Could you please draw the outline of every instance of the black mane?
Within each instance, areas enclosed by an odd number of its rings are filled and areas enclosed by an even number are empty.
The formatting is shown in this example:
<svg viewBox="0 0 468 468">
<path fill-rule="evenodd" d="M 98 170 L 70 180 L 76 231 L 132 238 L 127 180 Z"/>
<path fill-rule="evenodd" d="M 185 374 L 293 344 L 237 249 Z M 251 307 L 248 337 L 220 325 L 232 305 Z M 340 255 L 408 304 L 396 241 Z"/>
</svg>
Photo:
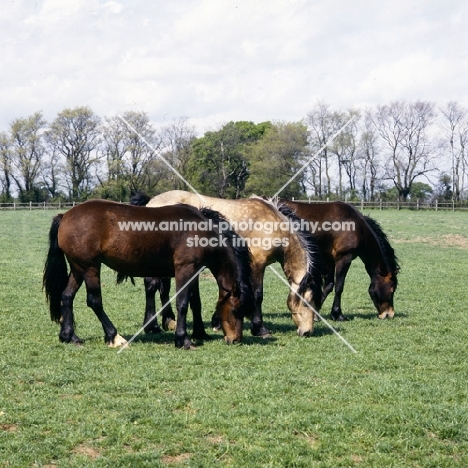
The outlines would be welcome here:
<svg viewBox="0 0 468 468">
<path fill-rule="evenodd" d="M 387 236 L 383 230 L 378 222 L 374 219 L 368 216 L 363 216 L 364 220 L 370 229 L 373 233 L 377 241 L 379 246 L 386 265 L 389 272 L 396 273 L 400 268 L 396 254 L 393 248 L 390 244 Z"/>
<path fill-rule="evenodd" d="M 306 274 L 301 281 L 298 291 L 298 294 L 303 295 L 308 285 L 312 290 L 314 301 L 317 305 L 320 305 L 322 301 L 322 285 L 321 254 L 314 236 L 310 232 L 308 229 L 298 229 L 294 231 L 297 235 L 306 252 L 308 259 L 308 266 Z M 277 202 L 276 206 L 278 210 L 292 222 L 299 226 L 303 226 L 303 220 L 297 216 L 291 208 L 286 205 Z"/>
<path fill-rule="evenodd" d="M 134 194 L 133 194 L 130 199 L 130 204 L 136 206 L 146 206 L 150 200 L 151 198 L 143 192 L 138 192 Z"/>
</svg>

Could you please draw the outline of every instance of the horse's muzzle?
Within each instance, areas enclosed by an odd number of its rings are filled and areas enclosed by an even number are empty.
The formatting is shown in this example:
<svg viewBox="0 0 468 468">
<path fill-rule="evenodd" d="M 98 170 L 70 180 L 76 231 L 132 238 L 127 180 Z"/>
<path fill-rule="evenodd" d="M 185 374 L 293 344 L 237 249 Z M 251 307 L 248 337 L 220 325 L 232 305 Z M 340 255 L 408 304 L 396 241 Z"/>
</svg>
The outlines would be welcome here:
<svg viewBox="0 0 468 468">
<path fill-rule="evenodd" d="M 394 316 L 394 311 L 393 307 L 390 307 L 378 314 L 378 316 L 380 319 L 393 318 Z"/>
</svg>

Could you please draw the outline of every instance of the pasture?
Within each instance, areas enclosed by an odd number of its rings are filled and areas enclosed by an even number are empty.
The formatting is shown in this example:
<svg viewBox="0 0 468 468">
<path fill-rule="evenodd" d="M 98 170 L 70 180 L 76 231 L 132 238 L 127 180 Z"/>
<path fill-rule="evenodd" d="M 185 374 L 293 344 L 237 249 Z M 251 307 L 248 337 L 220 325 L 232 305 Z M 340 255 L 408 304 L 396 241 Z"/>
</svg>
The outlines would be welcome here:
<svg viewBox="0 0 468 468">
<path fill-rule="evenodd" d="M 299 339 L 286 305 L 287 287 L 267 269 L 264 305 L 265 324 L 274 332 L 271 339 L 251 337 L 246 323 L 243 345 L 225 346 L 220 335 L 208 329 L 217 291 L 210 273 L 203 274 L 201 284 L 204 322 L 213 339 L 200 345 L 196 351 L 177 350 L 170 332 L 153 337 L 141 335 L 120 354 L 104 345 L 101 325 L 85 303 L 84 286 L 74 300 L 78 335 L 86 342 L 80 347 L 58 343 L 58 325 L 51 322 L 41 286 L 48 231 L 54 211 L 0 212 L 0 467 L 153 467 L 162 466 L 334 467 L 468 467 L 468 285 L 468 214 L 457 212 L 422 212 L 404 211 L 366 211 L 381 223 L 397 253 L 402 267 L 395 299 L 395 319 L 379 321 L 367 292 L 369 280 L 360 259 L 353 262 L 343 293 L 343 310 L 352 320 L 334 325 L 359 353 L 354 354 L 322 323 L 318 323 L 313 337 Z M 130 338 L 142 325 L 144 305 L 143 280 L 116 286 L 114 272 L 103 270 L 103 299 L 105 309 L 123 337 Z M 332 299 L 330 295 L 321 312 L 328 318 Z"/>
</svg>

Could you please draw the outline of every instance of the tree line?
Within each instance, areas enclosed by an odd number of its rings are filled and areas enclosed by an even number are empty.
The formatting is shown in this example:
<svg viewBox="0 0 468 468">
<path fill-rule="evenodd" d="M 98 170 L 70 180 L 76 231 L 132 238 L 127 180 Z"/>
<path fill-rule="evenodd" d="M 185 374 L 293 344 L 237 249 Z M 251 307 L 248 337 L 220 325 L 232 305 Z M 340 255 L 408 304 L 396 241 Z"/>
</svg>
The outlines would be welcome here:
<svg viewBox="0 0 468 468">
<path fill-rule="evenodd" d="M 135 192 L 144 191 L 151 195 L 173 189 L 187 189 L 189 184 L 204 194 L 224 198 L 238 198 L 258 194 L 272 196 L 284 184 L 283 197 L 374 201 L 381 199 L 405 201 L 412 198 L 461 201 L 468 197 L 466 182 L 468 167 L 466 148 L 468 135 L 468 109 L 455 102 L 451 102 L 440 108 L 428 101 L 397 101 L 370 109 L 333 110 L 327 103 L 318 102 L 303 120 L 295 122 L 271 121 L 259 123 L 244 121 L 230 122 L 199 137 L 187 118 L 182 117 L 158 129 L 144 112 L 127 112 L 123 115 L 101 118 L 88 107 L 66 108 L 48 123 L 41 112 L 12 121 L 7 131 L 0 132 L 0 202 L 79 201 L 97 197 L 125 201 Z"/>
</svg>

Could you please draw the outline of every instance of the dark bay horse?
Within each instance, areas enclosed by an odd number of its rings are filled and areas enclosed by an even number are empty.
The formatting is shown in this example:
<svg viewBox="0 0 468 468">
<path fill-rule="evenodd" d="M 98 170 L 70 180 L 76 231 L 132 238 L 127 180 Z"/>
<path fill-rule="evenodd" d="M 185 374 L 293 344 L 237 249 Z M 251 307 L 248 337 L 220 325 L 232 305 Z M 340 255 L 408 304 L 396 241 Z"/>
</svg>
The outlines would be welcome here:
<svg viewBox="0 0 468 468">
<path fill-rule="evenodd" d="M 271 332 L 264 326 L 262 312 L 263 290 L 263 280 L 266 267 L 275 262 L 280 263 L 291 288 L 287 300 L 287 304 L 297 328 L 298 336 L 312 335 L 314 323 L 312 310 L 303 303 L 296 293 L 300 295 L 318 311 L 321 305 L 322 281 L 318 248 L 313 237 L 307 230 L 293 229 L 291 224 L 300 221 L 288 207 L 278 207 L 272 202 L 256 197 L 247 199 L 227 200 L 205 196 L 201 197 L 191 192 L 173 190 L 151 198 L 141 194 L 132 198 L 132 203 L 154 208 L 179 203 L 184 203 L 197 207 L 206 206 L 218 211 L 230 222 L 237 233 L 245 239 L 252 256 L 252 273 L 255 301 L 255 310 L 251 317 L 251 331 L 254 336 L 269 336 Z M 164 295 L 160 298 L 164 304 L 167 300 L 170 284 L 167 280 L 146 278 L 145 282 L 147 303 L 146 304 L 146 315 L 154 314 L 155 307 L 154 296 L 159 286 L 163 287 Z M 163 311 L 163 326 L 170 329 L 170 324 L 165 319 L 168 315 Z"/>
<path fill-rule="evenodd" d="M 60 323 L 59 340 L 63 342 L 82 343 L 74 331 L 73 302 L 76 293 L 84 281 L 87 293 L 87 305 L 92 308 L 102 325 L 106 343 L 115 348 L 127 342 L 121 337 L 103 309 L 100 280 L 101 263 L 122 274 L 133 277 L 146 277 L 150 276 L 175 277 L 177 291 L 193 279 L 177 297 L 176 304 L 178 314 L 175 335 L 175 347 L 189 349 L 193 346 L 187 335 L 186 316 L 189 298 L 198 295 L 198 280 L 196 275 L 204 265 L 213 273 L 219 288 L 219 296 L 216 307 L 227 344 L 241 341 L 243 316 L 251 314 L 254 305 L 251 278 L 250 256 L 247 248 L 236 242 L 237 236 L 232 230 L 215 228 L 223 219 L 217 212 L 208 209 L 200 211 L 188 205 L 179 205 L 152 210 L 101 200 L 92 200 L 77 206 L 54 218 L 49 233 L 50 245 L 44 270 L 43 285 L 49 303 L 51 319 Z M 167 226 L 174 221 L 176 227 L 181 221 L 190 223 L 191 230 L 162 230 L 157 228 L 163 223 Z M 195 246 L 193 240 L 196 236 L 204 241 Z M 68 275 L 66 259 L 71 267 Z"/>
<path fill-rule="evenodd" d="M 341 321 L 346 319 L 341 310 L 341 296 L 343 291 L 345 279 L 351 263 L 356 257 L 360 257 L 364 264 L 371 281 L 369 288 L 369 293 L 381 319 L 394 316 L 394 293 L 397 287 L 397 275 L 400 269 L 395 252 L 390 244 L 386 235 L 378 223 L 370 217 L 362 215 L 359 211 L 350 205 L 342 202 L 328 202 L 318 203 L 296 202 L 281 199 L 280 202 L 290 207 L 301 218 L 310 222 L 309 226 L 314 234 L 321 252 L 325 279 L 323 295 L 323 302 L 334 287 L 335 295 L 331 312 L 332 319 Z"/>
</svg>

